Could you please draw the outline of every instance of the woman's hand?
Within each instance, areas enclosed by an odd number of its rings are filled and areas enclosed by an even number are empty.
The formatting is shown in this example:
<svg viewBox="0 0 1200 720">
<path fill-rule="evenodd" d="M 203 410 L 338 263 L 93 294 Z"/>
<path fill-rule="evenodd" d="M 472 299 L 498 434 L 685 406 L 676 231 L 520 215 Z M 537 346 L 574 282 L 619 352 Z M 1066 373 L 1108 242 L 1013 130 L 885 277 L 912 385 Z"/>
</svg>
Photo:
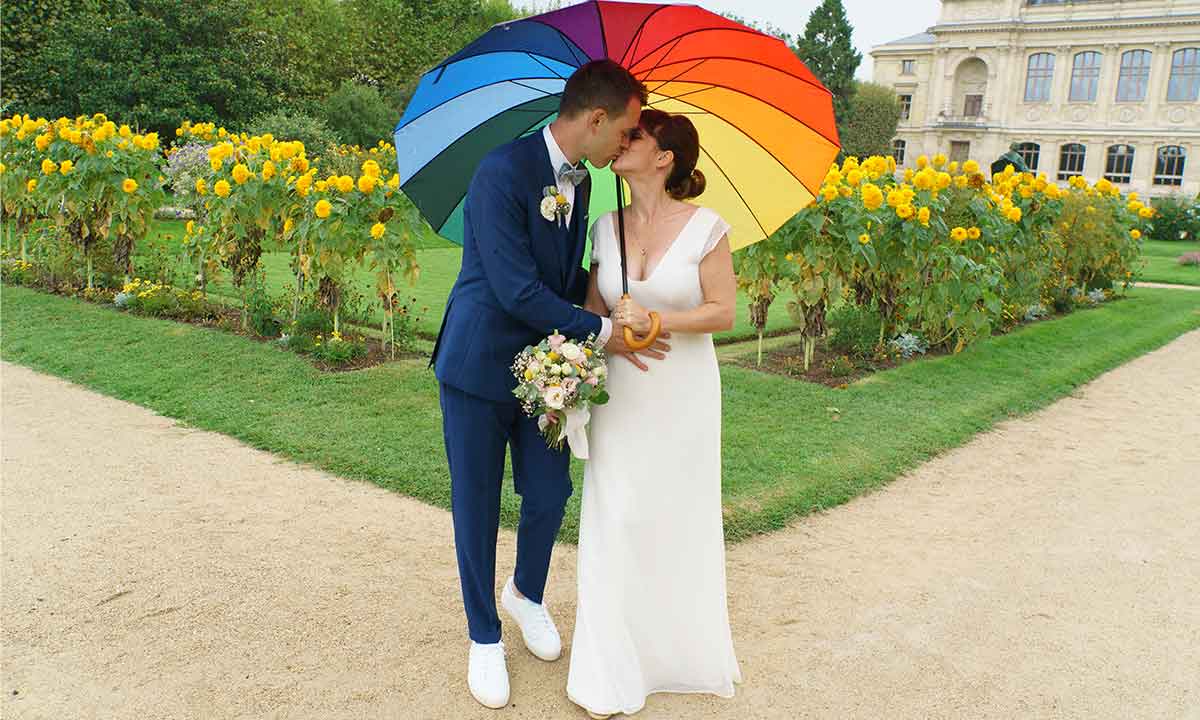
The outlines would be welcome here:
<svg viewBox="0 0 1200 720">
<path fill-rule="evenodd" d="M 614 322 L 631 327 L 639 335 L 643 335 L 650 330 L 651 324 L 649 312 L 636 303 L 630 296 L 624 296 L 619 302 L 613 316 Z"/>
</svg>

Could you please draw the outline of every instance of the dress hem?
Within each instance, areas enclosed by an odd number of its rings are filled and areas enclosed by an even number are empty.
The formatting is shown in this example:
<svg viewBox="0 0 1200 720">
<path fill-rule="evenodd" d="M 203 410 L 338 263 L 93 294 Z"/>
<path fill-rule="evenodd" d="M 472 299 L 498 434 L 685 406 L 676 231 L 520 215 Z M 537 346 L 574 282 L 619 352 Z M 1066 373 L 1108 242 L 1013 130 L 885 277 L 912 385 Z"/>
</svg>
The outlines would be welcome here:
<svg viewBox="0 0 1200 720">
<path fill-rule="evenodd" d="M 597 710 L 578 700 L 568 691 L 568 699 L 578 706 L 589 712 L 599 715 L 614 715 L 618 714 L 633 715 L 644 709 L 646 700 L 652 695 L 661 693 L 670 694 L 709 694 L 724 699 L 732 699 L 736 693 L 734 685 L 741 684 L 737 681 L 733 681 L 727 691 L 724 689 L 718 690 L 706 688 L 675 688 L 667 687 L 648 690 L 640 703 L 636 708 L 609 710 Z"/>
</svg>

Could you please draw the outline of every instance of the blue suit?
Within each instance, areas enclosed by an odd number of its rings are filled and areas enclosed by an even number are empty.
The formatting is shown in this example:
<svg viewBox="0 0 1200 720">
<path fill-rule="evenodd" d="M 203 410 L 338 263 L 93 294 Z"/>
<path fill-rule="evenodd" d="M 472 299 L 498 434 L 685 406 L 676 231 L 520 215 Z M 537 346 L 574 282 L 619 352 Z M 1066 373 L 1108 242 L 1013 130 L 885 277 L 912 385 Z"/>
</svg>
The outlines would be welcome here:
<svg viewBox="0 0 1200 720">
<path fill-rule="evenodd" d="M 588 277 L 582 263 L 586 240 L 590 177 L 578 185 L 570 226 L 545 220 L 539 209 L 545 187 L 557 184 L 542 134 L 537 132 L 494 150 L 482 160 L 470 184 L 463 211 L 465 228 L 462 267 L 450 296 L 432 360 L 440 386 L 445 444 L 449 463 L 455 542 L 470 638 L 482 644 L 501 640 L 495 597 L 495 554 L 505 450 L 511 448 L 515 491 L 522 497 L 515 577 L 516 586 L 528 599 L 541 603 L 553 545 L 571 489 L 568 452 L 548 449 L 533 419 L 525 416 L 512 392 L 517 385 L 510 368 L 517 354 L 556 330 L 569 338 L 583 339 L 602 330 L 600 317 L 576 307 L 585 301 Z"/>
</svg>

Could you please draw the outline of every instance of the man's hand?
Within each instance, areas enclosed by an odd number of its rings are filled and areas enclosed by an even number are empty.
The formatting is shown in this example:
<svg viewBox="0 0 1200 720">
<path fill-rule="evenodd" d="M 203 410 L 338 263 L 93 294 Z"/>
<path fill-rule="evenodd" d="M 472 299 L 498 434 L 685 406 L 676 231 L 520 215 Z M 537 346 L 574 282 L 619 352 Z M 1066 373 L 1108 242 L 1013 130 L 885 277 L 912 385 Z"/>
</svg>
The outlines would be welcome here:
<svg viewBox="0 0 1200 720">
<path fill-rule="evenodd" d="M 606 352 L 611 355 L 624 357 L 628 361 L 643 371 L 648 371 L 649 367 L 642 361 L 641 357 L 647 357 L 656 360 L 663 360 L 670 349 L 670 345 L 663 341 L 670 338 L 670 333 L 662 332 L 654 344 L 649 348 L 636 352 L 629 349 L 624 340 L 624 330 L 625 326 L 614 319 L 612 335 L 605 347 Z"/>
</svg>

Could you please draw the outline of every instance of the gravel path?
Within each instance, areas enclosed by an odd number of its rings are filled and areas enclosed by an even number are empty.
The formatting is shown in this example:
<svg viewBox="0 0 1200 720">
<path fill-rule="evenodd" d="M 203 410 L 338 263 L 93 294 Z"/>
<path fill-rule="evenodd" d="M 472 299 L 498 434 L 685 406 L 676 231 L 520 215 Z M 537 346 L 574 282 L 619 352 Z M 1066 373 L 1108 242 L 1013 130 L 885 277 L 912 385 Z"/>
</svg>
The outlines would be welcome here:
<svg viewBox="0 0 1200 720">
<path fill-rule="evenodd" d="M 514 706 L 497 714 L 478 707 L 465 689 L 465 644 L 448 513 L 366 484 L 342 480 L 12 364 L 2 364 L 1 618 L 3 649 L 0 712 L 6 718 L 585 718 L 565 700 L 566 658 L 550 665 L 531 658 L 507 625 Z M 1099 379 L 1040 413 L 1001 425 L 864 498 L 729 549 L 732 626 L 746 681 L 734 700 L 655 695 L 639 718 L 1200 718 L 1200 334 L 1198 330 Z M 558 549 L 547 599 L 568 644 L 574 615 L 574 550 Z M 512 568 L 513 534 L 501 533 L 501 578 Z"/>
</svg>

